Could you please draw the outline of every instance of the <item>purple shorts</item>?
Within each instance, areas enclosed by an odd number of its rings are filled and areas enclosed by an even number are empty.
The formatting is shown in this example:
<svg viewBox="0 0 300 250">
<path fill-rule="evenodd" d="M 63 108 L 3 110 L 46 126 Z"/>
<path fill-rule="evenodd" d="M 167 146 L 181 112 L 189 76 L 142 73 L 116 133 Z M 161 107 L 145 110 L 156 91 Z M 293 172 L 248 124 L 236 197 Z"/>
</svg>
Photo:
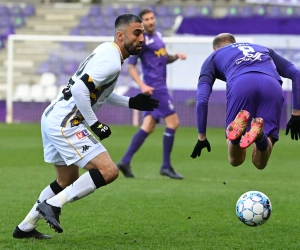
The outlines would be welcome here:
<svg viewBox="0 0 300 250">
<path fill-rule="evenodd" d="M 171 97 L 168 92 L 168 90 L 167 88 L 163 88 L 163 89 L 154 90 L 153 93 L 151 97 L 159 100 L 159 103 L 158 108 L 154 109 L 154 111 L 144 111 L 143 113 L 143 117 L 144 117 L 150 114 L 156 121 L 158 123 L 160 119 L 160 118 L 164 118 L 175 113 L 176 113 L 175 107 L 174 107 L 172 98 Z"/>
<path fill-rule="evenodd" d="M 280 83 L 278 80 L 271 76 L 257 72 L 248 72 L 250 73 L 243 74 L 235 78 L 231 81 L 227 83 L 227 100 L 226 127 L 233 121 L 240 110 L 246 110 L 250 113 L 250 117 L 246 131 L 250 131 L 250 125 L 252 118 L 262 117 L 264 121 L 264 131 L 266 135 L 278 140 L 279 134 L 281 112 L 284 100 L 283 91 Z"/>
</svg>

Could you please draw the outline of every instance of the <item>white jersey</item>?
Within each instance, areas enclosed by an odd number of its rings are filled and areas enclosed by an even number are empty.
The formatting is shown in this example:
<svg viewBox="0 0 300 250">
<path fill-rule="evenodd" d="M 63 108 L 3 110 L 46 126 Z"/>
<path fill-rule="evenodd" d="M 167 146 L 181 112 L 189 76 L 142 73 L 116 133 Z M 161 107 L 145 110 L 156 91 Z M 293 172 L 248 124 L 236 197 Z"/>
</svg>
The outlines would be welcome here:
<svg viewBox="0 0 300 250">
<path fill-rule="evenodd" d="M 71 78 L 67 86 L 63 91 L 50 105 L 43 114 L 53 121 L 60 122 L 62 127 L 66 127 L 70 120 L 71 126 L 76 126 L 84 120 L 89 125 L 91 125 L 98 121 L 95 114 L 106 101 L 114 105 L 124 106 L 128 106 L 129 97 L 120 96 L 113 93 L 121 68 L 122 60 L 122 55 L 118 46 L 112 42 L 107 42 L 98 46 L 85 60 Z"/>
</svg>

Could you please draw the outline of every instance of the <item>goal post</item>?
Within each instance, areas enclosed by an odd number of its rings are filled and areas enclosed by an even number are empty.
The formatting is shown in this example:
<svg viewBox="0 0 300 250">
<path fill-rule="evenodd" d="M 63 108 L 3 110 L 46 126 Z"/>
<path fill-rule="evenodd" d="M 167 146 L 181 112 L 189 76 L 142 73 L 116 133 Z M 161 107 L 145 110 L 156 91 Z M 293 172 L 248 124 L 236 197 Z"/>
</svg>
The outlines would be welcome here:
<svg viewBox="0 0 300 250">
<path fill-rule="evenodd" d="M 14 121 L 13 116 L 13 88 L 15 83 L 13 78 L 14 66 L 14 50 L 16 41 L 39 41 L 43 42 L 43 41 L 66 42 L 103 42 L 112 41 L 113 39 L 112 37 L 108 36 L 97 37 L 91 36 L 62 36 L 48 35 L 50 36 L 44 35 L 43 36 L 37 35 L 29 35 L 13 34 L 8 36 L 7 43 L 7 85 L 6 90 L 7 88 L 6 101 L 6 123 L 11 123 Z"/>
</svg>

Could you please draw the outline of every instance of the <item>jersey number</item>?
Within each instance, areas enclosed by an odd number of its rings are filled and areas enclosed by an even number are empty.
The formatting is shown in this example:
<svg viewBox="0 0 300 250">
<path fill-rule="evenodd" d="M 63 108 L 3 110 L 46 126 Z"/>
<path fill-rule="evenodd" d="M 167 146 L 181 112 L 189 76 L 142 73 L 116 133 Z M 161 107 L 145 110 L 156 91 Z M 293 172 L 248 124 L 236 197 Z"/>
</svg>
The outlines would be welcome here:
<svg viewBox="0 0 300 250">
<path fill-rule="evenodd" d="M 236 64 L 239 64 L 243 62 L 256 61 L 256 60 L 260 61 L 263 54 L 260 52 L 255 52 L 255 50 L 250 46 L 239 46 L 238 49 L 241 50 L 244 56 L 243 58 L 238 58 L 240 59 L 236 60 Z"/>
<path fill-rule="evenodd" d="M 241 46 L 237 48 L 240 49 L 243 53 L 245 57 L 249 57 L 250 54 L 252 56 L 251 52 L 252 53 L 256 52 L 255 51 L 251 46 Z"/>
<path fill-rule="evenodd" d="M 79 74 L 80 76 L 81 74 L 89 61 L 95 54 L 96 53 L 92 53 L 92 54 L 88 56 L 85 60 L 79 67 L 75 74 L 78 78 Z"/>
</svg>

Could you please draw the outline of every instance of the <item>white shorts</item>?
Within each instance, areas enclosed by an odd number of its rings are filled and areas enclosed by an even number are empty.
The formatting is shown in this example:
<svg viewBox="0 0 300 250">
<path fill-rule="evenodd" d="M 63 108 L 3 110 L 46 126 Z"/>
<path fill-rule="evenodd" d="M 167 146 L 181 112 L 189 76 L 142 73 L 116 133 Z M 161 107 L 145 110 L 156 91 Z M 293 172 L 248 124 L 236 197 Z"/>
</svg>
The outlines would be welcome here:
<svg viewBox="0 0 300 250">
<path fill-rule="evenodd" d="M 69 122 L 66 127 L 61 127 L 61 119 L 55 119 L 54 109 L 47 118 L 44 113 L 41 120 L 41 128 L 44 152 L 44 158 L 45 162 L 50 163 L 57 165 L 69 165 L 74 164 L 82 168 L 91 160 L 98 155 L 103 152 L 107 151 L 103 145 L 99 142 L 87 128 L 84 124 L 80 124 L 76 126 L 71 127 Z"/>
</svg>

